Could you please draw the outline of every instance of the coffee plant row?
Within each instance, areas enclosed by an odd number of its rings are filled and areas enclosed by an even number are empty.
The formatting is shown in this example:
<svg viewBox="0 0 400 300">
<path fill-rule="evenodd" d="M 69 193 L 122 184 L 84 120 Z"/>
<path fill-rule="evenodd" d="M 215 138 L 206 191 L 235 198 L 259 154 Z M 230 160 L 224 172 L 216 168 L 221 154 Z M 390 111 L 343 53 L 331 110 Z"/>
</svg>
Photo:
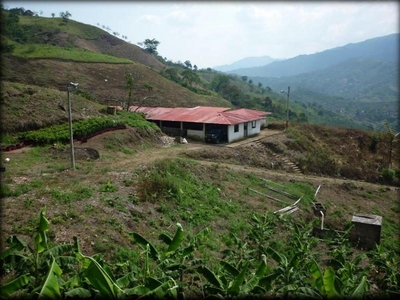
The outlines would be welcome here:
<svg viewBox="0 0 400 300">
<path fill-rule="evenodd" d="M 70 137 L 69 123 L 56 125 L 38 130 L 19 133 L 18 138 L 26 144 L 43 145 L 53 144 L 59 142 L 64 143 L 69 141 Z M 111 117 L 103 117 L 101 118 L 92 118 L 85 120 L 78 121 L 73 123 L 73 135 L 74 139 L 86 139 L 99 132 L 108 129 L 125 128 L 124 122 Z"/>
<path fill-rule="evenodd" d="M 50 225 L 43 209 L 40 214 L 36 235 L 32 246 L 16 236 L 11 236 L 7 241 L 9 247 L 0 254 L 3 272 L 0 296 L 6 298 L 15 296 L 47 298 L 90 297 L 122 298 L 133 297 L 148 297 L 181 299 L 195 297 L 231 298 L 240 296 L 259 297 L 279 297 L 338 298 L 346 297 L 363 298 L 371 296 L 386 297 L 395 297 L 400 295 L 399 261 L 393 253 L 385 251 L 380 245 L 372 251 L 354 255 L 347 242 L 347 233 L 332 240 L 324 262 L 313 251 L 318 241 L 311 235 L 312 225 L 299 224 L 289 218 L 282 218 L 269 213 L 262 215 L 254 214 L 250 221 L 251 229 L 246 237 L 241 239 L 233 235 L 233 244 L 214 259 L 199 258 L 199 252 L 204 251 L 204 245 L 209 237 L 210 231 L 207 227 L 196 234 L 185 236 L 182 226 L 178 223 L 174 234 L 160 233 L 161 246 L 157 246 L 136 232 L 130 233 L 133 244 L 137 246 L 138 254 L 135 258 L 125 259 L 115 264 L 111 265 L 104 261 L 101 255 L 87 256 L 82 253 L 78 240 L 74 236 L 72 244 L 59 244 L 48 241 L 47 235 Z M 270 240 L 278 225 L 283 224 L 291 236 L 286 247 L 279 246 L 279 241 Z"/>
</svg>

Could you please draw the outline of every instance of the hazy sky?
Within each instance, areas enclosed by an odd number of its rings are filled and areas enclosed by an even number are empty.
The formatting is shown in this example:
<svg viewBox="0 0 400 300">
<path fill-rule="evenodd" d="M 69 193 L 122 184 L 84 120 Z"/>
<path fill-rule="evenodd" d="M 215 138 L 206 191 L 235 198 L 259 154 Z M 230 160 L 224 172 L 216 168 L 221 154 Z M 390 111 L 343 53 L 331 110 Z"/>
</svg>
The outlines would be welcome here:
<svg viewBox="0 0 400 300">
<path fill-rule="evenodd" d="M 53 12 L 58 17 L 60 12 L 70 11 L 73 20 L 94 26 L 103 25 L 118 33 L 127 37 L 134 44 L 154 38 L 160 42 L 158 49 L 160 55 L 176 62 L 189 60 L 200 68 L 214 67 L 220 65 L 229 64 L 246 57 L 262 56 L 267 55 L 273 58 L 289 58 L 303 54 L 310 54 L 376 37 L 399 32 L 399 1 L 367 1 L 363 2 L 341 1 L 336 2 L 310 1 L 254 1 L 116 1 L 1 1 L 5 8 L 23 7 L 39 13 L 43 17 L 50 17 Z"/>
</svg>

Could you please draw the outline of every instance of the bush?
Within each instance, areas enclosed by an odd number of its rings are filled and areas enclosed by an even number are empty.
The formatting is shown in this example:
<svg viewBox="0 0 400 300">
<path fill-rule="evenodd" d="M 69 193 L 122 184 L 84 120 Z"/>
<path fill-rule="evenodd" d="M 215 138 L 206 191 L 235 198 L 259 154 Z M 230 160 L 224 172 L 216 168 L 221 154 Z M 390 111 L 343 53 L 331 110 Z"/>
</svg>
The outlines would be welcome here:
<svg viewBox="0 0 400 300">
<path fill-rule="evenodd" d="M 384 169 L 383 168 L 382 175 L 383 179 L 387 182 L 390 183 L 394 181 L 396 177 L 396 171 L 392 169 L 388 168 Z"/>
</svg>

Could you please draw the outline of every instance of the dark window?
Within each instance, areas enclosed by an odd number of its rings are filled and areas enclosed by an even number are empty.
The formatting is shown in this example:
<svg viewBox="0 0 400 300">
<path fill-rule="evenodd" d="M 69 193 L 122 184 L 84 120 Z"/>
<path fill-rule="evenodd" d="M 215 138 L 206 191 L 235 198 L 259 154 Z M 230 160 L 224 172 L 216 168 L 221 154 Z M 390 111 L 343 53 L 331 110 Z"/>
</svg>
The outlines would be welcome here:
<svg viewBox="0 0 400 300">
<path fill-rule="evenodd" d="M 183 123 L 183 129 L 187 129 L 196 130 L 200 131 L 203 130 L 203 123 L 184 122 Z"/>
<path fill-rule="evenodd" d="M 161 121 L 162 123 L 160 124 L 164 127 L 175 128 L 180 128 L 181 126 L 180 122 L 168 121 Z"/>
<path fill-rule="evenodd" d="M 252 121 L 252 128 L 256 128 L 256 121 Z"/>
<path fill-rule="evenodd" d="M 237 124 L 235 125 L 234 126 L 234 130 L 235 134 L 237 132 L 239 132 L 239 125 Z"/>
</svg>

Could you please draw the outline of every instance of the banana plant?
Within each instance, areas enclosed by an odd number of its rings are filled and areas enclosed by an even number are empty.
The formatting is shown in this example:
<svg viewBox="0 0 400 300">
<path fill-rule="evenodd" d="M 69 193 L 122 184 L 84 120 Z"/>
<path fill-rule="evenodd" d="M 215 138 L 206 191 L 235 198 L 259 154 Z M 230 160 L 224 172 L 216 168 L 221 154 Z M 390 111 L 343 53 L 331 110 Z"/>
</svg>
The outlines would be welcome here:
<svg viewBox="0 0 400 300">
<path fill-rule="evenodd" d="M 132 232 L 131 234 L 133 241 L 140 245 L 144 250 L 144 271 L 141 277 L 137 282 L 141 282 L 141 287 L 145 288 L 149 278 L 154 283 L 156 279 L 161 285 L 161 282 L 169 282 L 169 287 L 165 296 L 171 296 L 175 297 L 177 293 L 176 289 L 178 289 L 179 295 L 183 295 L 184 275 L 187 274 L 192 274 L 194 266 L 202 262 L 199 260 L 193 259 L 193 253 L 198 245 L 198 239 L 200 235 L 208 234 L 209 230 L 208 228 L 200 232 L 191 240 L 187 246 L 183 246 L 184 232 L 180 223 L 176 223 L 177 228 L 174 236 L 172 237 L 165 233 L 160 234 L 159 239 L 163 241 L 167 246 L 167 250 L 158 249 L 145 238 L 136 232 Z M 150 257 L 156 265 L 156 267 L 150 270 Z M 151 276 L 152 274 L 161 277 L 157 279 Z"/>
<path fill-rule="evenodd" d="M 394 297 L 400 295 L 400 261 L 393 250 L 389 251 L 385 249 L 383 243 L 377 245 L 375 249 L 366 254 L 370 261 L 371 266 L 371 270 L 372 276 L 379 287 L 381 289 L 384 291 L 383 298 L 392 296 Z"/>
<path fill-rule="evenodd" d="M 267 247 L 265 251 L 268 257 L 275 261 L 277 265 L 270 274 L 268 278 L 264 279 L 262 282 L 267 284 L 267 287 L 271 289 L 271 287 L 276 295 L 282 295 L 285 297 L 295 293 L 298 288 L 302 284 L 302 280 L 305 275 L 306 261 L 303 261 L 302 256 L 303 253 L 297 249 L 293 249 L 289 252 L 287 256 L 282 253 L 277 252 L 277 251 L 270 247 Z M 275 283 L 273 288 L 272 283 Z"/>
<path fill-rule="evenodd" d="M 267 271 L 267 264 L 265 255 L 262 255 L 262 258 L 255 272 L 249 274 L 249 263 L 244 264 L 241 270 L 238 269 L 230 263 L 220 259 L 221 270 L 220 268 L 218 276 L 206 266 L 200 266 L 197 268 L 197 272 L 202 275 L 207 281 L 203 287 L 208 296 L 212 295 L 221 297 L 232 296 L 236 296 L 246 294 L 257 294 L 266 292 L 258 284 Z"/>
<path fill-rule="evenodd" d="M 275 222 L 276 216 L 270 213 L 267 213 L 261 216 L 255 213 L 254 213 L 250 220 L 251 229 L 247 238 L 248 238 L 250 242 L 255 243 L 255 248 L 256 246 L 258 258 L 261 258 L 261 254 L 264 253 L 264 246 L 269 240 L 276 230 L 276 224 Z"/>
<path fill-rule="evenodd" d="M 299 288 L 297 294 L 301 296 L 305 296 L 315 298 L 343 298 L 347 297 L 354 298 L 364 298 L 369 288 L 369 284 L 366 275 L 362 274 L 357 281 L 352 277 L 352 273 L 350 270 L 346 271 L 345 277 L 340 271 L 335 271 L 333 267 L 327 267 L 323 273 L 315 260 L 309 265 L 309 272 L 311 275 L 311 281 L 310 279 L 311 286 L 303 286 Z"/>
<path fill-rule="evenodd" d="M 15 272 L 15 277 L 5 283 L 1 288 L 0 294 L 2 298 L 11 296 L 18 291 L 28 295 L 39 295 L 39 297 L 57 298 L 61 297 L 60 286 L 62 270 L 60 266 L 67 268 L 70 263 L 76 262 L 71 255 L 72 246 L 68 244 L 63 244 L 50 248 L 48 244 L 47 233 L 50 223 L 45 216 L 46 208 L 40 211 L 39 222 L 34 240 L 33 247 L 29 246 L 26 242 L 15 236 L 11 236 L 7 241 L 10 247 L 0 254 L 0 258 L 6 267 Z"/>
</svg>

